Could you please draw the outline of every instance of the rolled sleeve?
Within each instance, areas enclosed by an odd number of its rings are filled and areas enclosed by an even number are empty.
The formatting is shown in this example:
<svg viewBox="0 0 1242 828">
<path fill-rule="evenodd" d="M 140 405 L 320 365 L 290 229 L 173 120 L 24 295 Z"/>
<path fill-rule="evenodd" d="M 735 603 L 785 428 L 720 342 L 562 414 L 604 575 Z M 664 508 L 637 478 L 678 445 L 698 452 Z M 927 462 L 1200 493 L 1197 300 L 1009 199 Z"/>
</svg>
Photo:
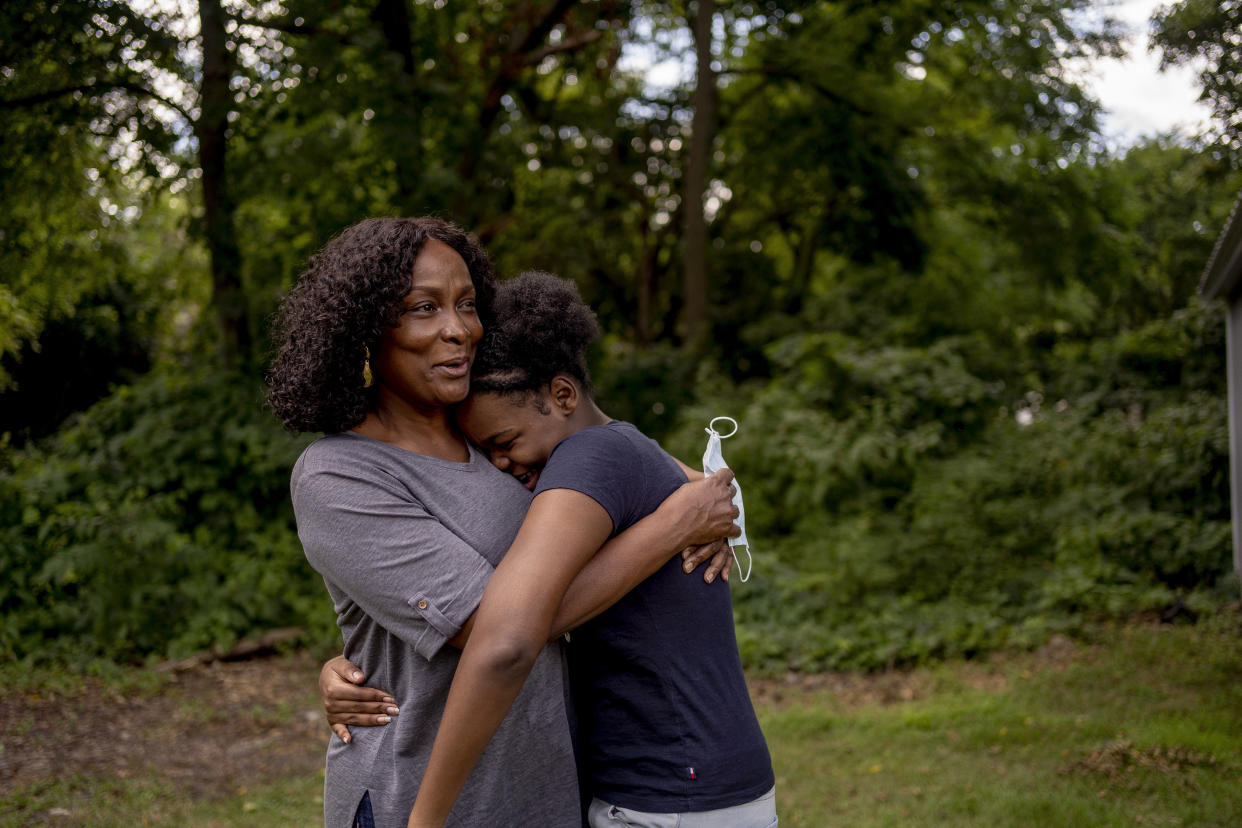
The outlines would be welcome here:
<svg viewBox="0 0 1242 828">
<path fill-rule="evenodd" d="M 457 581 L 458 590 L 456 595 L 450 596 L 433 588 L 420 590 L 416 596 L 408 599 L 407 603 L 415 615 L 425 623 L 417 640 L 409 642 L 423 658 L 430 659 L 452 638 L 459 632 L 469 617 L 479 605 L 484 589 L 494 569 L 486 561 L 480 558 L 474 571 L 462 574 Z"/>
</svg>

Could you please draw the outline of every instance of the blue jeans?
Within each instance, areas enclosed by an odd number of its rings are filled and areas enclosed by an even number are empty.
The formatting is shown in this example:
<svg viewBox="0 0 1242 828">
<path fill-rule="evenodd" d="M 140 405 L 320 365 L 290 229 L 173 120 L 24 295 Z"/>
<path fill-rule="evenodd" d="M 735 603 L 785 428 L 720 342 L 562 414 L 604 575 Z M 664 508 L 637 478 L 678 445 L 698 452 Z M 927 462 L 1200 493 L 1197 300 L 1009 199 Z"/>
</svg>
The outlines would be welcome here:
<svg viewBox="0 0 1242 828">
<path fill-rule="evenodd" d="M 366 792 L 360 802 L 353 821 L 352 828 L 376 828 L 373 816 L 372 808 L 369 796 L 369 792 Z"/>
<path fill-rule="evenodd" d="M 590 828 L 775 828 L 778 824 L 775 802 L 775 788 L 757 799 L 741 805 L 707 811 L 679 813 L 648 813 L 620 807 L 596 798 L 589 805 L 588 818 Z"/>
</svg>

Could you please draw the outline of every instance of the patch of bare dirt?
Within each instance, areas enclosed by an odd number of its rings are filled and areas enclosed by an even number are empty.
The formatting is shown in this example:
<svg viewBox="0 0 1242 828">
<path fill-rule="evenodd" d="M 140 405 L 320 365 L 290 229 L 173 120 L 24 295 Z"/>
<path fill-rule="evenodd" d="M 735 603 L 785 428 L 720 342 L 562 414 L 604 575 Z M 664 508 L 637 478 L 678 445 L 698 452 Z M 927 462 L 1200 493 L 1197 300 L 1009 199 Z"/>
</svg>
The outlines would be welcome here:
<svg viewBox="0 0 1242 828">
<path fill-rule="evenodd" d="M 780 708 L 793 704 L 822 703 L 826 700 L 846 710 L 875 705 L 887 706 L 905 703 L 929 696 L 944 687 L 943 680 L 934 669 L 910 668 L 879 671 L 871 673 L 837 672 L 806 674 L 791 672 L 780 678 L 751 678 L 747 680 L 754 701 Z M 955 680 L 972 689 L 988 692 L 1001 692 L 1007 689 L 1015 676 L 1028 677 L 1033 671 L 1047 669 L 1062 671 L 1074 661 L 1092 658 L 1092 648 L 1077 643 L 1065 636 L 1056 635 L 1044 646 L 1031 653 L 1003 653 L 954 666 Z"/>
<path fill-rule="evenodd" d="M 1190 769 L 1201 767 L 1215 768 L 1219 763 L 1215 757 L 1193 751 L 1184 747 L 1159 745 L 1143 748 L 1137 747 L 1127 740 L 1120 740 L 1093 751 L 1085 757 L 1062 766 L 1058 771 L 1064 775 L 1095 776 L 1115 787 L 1131 789 L 1140 787 L 1145 772 L 1175 779 L 1188 788 L 1195 787 L 1192 779 L 1185 775 Z"/>
<path fill-rule="evenodd" d="M 197 665 L 173 673 L 159 692 L 123 695 L 96 680 L 69 694 L 0 692 L 0 799 L 30 783 L 84 776 L 160 778 L 190 795 L 208 797 L 235 792 L 240 787 L 321 771 L 329 731 L 315 690 L 319 665 L 308 653 Z M 870 705 L 894 705 L 921 699 L 944 688 L 944 677 L 931 668 L 863 673 L 790 674 L 778 679 L 750 679 L 751 694 L 757 702 L 779 708 L 794 704 L 829 704 L 848 710 Z M 955 680 L 974 688 L 999 692 L 1026 669 L 1063 668 L 1077 659 L 1090 657 L 1090 648 L 1056 637 L 1036 653 L 996 656 L 954 668 Z"/>
<path fill-rule="evenodd" d="M 3 693 L 0 697 L 0 800 L 16 789 L 37 781 L 99 775 L 111 778 L 137 776 L 161 778 L 195 796 L 211 796 L 235 791 L 238 787 L 321 770 L 329 731 L 315 688 L 319 665 L 305 654 L 227 663 L 218 662 L 175 673 L 158 693 L 123 696 L 94 680 L 72 694 Z"/>
<path fill-rule="evenodd" d="M 748 683 L 751 695 L 756 702 L 778 708 L 829 697 L 844 708 L 855 708 L 870 705 L 889 705 L 910 701 L 927 695 L 931 688 L 930 675 L 920 671 L 891 670 L 870 674 L 836 672 L 821 674 L 803 674 L 791 672 L 780 678 L 749 678 Z"/>
</svg>

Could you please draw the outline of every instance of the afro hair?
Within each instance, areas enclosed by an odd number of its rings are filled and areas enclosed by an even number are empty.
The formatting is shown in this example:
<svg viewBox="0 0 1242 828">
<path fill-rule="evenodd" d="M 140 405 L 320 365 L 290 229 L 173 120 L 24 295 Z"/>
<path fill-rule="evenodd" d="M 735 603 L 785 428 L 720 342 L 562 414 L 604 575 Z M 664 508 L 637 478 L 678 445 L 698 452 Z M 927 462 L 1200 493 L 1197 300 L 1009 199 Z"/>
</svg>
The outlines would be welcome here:
<svg viewBox="0 0 1242 828">
<path fill-rule="evenodd" d="M 375 404 L 374 389 L 365 387 L 363 370 L 368 351 L 376 353 L 385 328 L 397 325 L 402 301 L 411 288 L 414 262 L 426 241 L 434 239 L 451 246 L 465 261 L 475 288 L 478 311 L 485 329 L 490 324 L 496 283 L 490 262 L 476 239 L 453 224 L 433 217 L 411 218 L 371 218 L 347 228 L 314 255 L 277 312 L 271 333 L 275 354 L 266 378 L 269 386 L 268 404 L 286 427 L 294 431 L 336 433 L 358 426 Z"/>
<path fill-rule="evenodd" d="M 585 356 L 587 347 L 601 335 L 594 313 L 582 300 L 574 283 L 546 272 L 528 271 L 498 286 L 495 303 L 495 321 L 485 331 L 472 368 L 472 391 L 518 393 L 544 389 L 557 374 L 566 374 L 577 380 L 586 392 L 591 390 Z"/>
</svg>

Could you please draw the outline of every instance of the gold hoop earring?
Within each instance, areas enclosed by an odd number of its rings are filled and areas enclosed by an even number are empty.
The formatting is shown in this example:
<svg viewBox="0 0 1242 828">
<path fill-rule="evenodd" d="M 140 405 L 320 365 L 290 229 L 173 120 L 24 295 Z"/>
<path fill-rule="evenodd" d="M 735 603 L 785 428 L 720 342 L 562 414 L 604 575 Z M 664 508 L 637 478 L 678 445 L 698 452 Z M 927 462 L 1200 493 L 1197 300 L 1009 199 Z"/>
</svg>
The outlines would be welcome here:
<svg viewBox="0 0 1242 828">
<path fill-rule="evenodd" d="M 369 357 L 369 349 L 365 350 L 363 373 L 364 388 L 369 388 L 373 383 L 373 379 Z"/>
</svg>

